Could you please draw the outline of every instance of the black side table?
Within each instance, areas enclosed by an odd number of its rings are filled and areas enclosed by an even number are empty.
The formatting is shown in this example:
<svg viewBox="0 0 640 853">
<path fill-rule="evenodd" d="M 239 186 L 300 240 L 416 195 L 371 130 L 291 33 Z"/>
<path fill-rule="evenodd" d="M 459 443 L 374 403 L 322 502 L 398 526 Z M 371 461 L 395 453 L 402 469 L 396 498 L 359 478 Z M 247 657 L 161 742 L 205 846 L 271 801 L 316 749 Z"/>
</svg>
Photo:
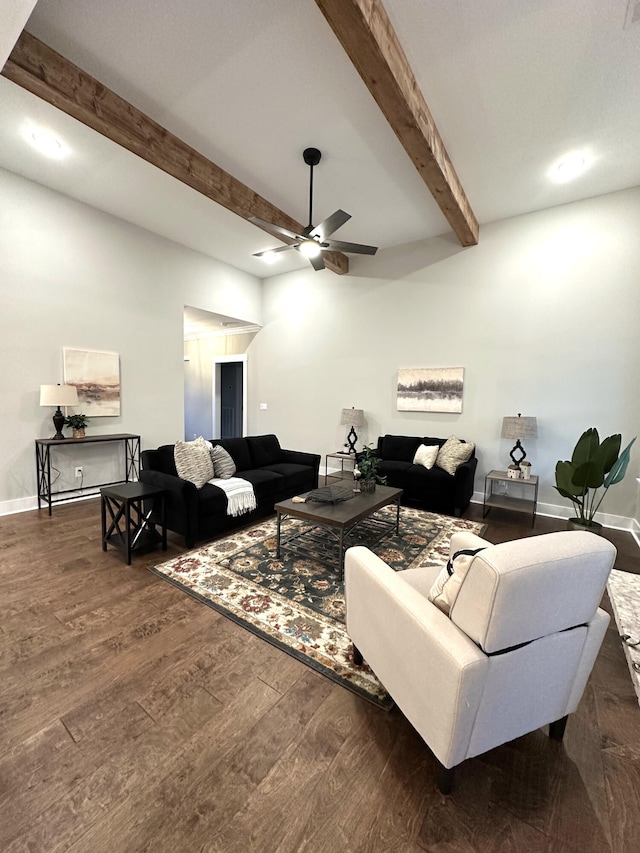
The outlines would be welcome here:
<svg viewBox="0 0 640 853">
<path fill-rule="evenodd" d="M 137 482 L 129 482 L 101 488 L 102 549 L 106 552 L 108 543 L 120 548 L 125 552 L 127 565 L 131 565 L 131 554 L 133 550 L 151 547 L 161 541 L 163 550 L 167 551 L 167 542 L 165 512 L 165 489 Z M 150 521 L 151 513 L 158 509 L 160 513 L 160 533 L 156 528 L 156 524 Z M 110 520 L 107 528 L 107 512 Z"/>
</svg>

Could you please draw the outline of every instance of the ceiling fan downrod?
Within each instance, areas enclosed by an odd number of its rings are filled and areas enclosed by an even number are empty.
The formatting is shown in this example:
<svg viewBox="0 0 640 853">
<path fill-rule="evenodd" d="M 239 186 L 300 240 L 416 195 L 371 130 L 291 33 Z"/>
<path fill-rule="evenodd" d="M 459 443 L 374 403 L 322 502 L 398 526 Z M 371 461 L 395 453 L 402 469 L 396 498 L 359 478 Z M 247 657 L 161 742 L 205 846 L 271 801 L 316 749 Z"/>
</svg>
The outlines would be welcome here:
<svg viewBox="0 0 640 853">
<path fill-rule="evenodd" d="M 313 217 L 312 213 L 313 209 L 313 169 L 320 161 L 322 156 L 320 150 L 316 148 L 308 148 L 303 151 L 303 157 L 304 161 L 310 168 L 309 208 L 308 225 L 306 230 L 309 232 L 313 229 Z"/>
</svg>

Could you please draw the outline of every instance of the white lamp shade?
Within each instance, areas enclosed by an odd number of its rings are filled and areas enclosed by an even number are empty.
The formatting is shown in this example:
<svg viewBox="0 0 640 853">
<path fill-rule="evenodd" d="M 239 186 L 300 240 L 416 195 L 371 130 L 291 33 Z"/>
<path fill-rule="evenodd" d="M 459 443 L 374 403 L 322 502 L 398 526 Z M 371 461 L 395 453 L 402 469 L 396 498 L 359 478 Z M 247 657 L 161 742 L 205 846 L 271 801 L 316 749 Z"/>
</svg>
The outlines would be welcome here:
<svg viewBox="0 0 640 853">
<path fill-rule="evenodd" d="M 517 417 L 504 417 L 503 420 L 501 437 L 508 439 L 526 439 L 537 438 L 537 421 L 536 417 L 518 415 Z"/>
<path fill-rule="evenodd" d="M 40 385 L 40 406 L 74 406 L 78 404 L 78 398 L 76 386 L 71 385 Z"/>
<path fill-rule="evenodd" d="M 364 421 L 364 412 L 362 409 L 348 408 L 343 408 L 341 415 L 341 425 L 362 426 Z"/>
</svg>

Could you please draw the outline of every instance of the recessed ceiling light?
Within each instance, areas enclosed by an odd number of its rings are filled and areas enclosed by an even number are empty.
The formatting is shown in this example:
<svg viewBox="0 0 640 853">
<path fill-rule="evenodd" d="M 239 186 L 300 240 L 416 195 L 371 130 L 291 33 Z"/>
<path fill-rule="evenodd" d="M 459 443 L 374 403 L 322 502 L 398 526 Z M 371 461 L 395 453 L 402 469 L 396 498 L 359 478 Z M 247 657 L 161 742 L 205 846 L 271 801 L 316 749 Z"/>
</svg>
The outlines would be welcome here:
<svg viewBox="0 0 640 853">
<path fill-rule="evenodd" d="M 30 144 L 43 154 L 51 158 L 58 159 L 64 158 L 68 153 L 68 149 L 61 140 L 48 130 L 41 128 L 31 128 L 26 132 L 26 137 Z"/>
<path fill-rule="evenodd" d="M 569 153 L 561 158 L 552 168 L 549 173 L 550 178 L 556 182 L 562 183 L 570 181 L 582 174 L 591 164 L 592 159 L 584 152 L 575 151 Z"/>
</svg>

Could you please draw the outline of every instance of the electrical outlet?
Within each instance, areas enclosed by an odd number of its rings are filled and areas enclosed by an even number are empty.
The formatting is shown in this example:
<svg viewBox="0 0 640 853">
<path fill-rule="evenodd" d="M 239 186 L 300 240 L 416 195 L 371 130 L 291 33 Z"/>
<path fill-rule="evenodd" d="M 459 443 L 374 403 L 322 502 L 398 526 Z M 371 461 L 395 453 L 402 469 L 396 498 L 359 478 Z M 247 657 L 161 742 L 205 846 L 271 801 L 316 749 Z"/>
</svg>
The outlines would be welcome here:
<svg viewBox="0 0 640 853">
<path fill-rule="evenodd" d="M 83 476 L 83 466 L 79 466 L 75 468 L 75 477 L 78 478 L 82 478 Z"/>
</svg>

